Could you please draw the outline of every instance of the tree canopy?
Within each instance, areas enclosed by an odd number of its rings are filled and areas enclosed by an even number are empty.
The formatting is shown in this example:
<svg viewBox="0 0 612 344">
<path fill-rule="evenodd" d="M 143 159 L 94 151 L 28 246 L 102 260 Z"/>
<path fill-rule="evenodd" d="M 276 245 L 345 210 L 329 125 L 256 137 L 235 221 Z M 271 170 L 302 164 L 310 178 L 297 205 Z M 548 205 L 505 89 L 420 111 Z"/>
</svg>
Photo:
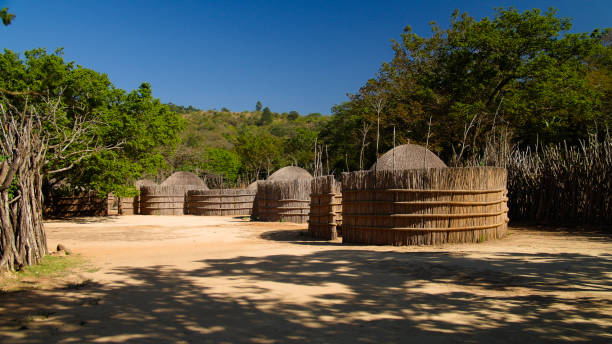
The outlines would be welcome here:
<svg viewBox="0 0 612 344">
<path fill-rule="evenodd" d="M 52 175 L 55 181 L 67 179 L 72 186 L 79 186 L 105 193 L 113 191 L 119 194 L 135 192 L 130 183 L 145 173 L 155 174 L 164 162 L 164 152 L 178 144 L 178 133 L 182 126 L 181 118 L 153 97 L 150 85 L 144 82 L 137 90 L 126 92 L 113 86 L 107 75 L 64 61 L 61 49 L 51 54 L 42 49 L 35 49 L 24 53 L 23 59 L 17 54 L 7 50 L 0 54 L 0 88 L 14 105 L 24 102 L 23 94 L 29 94 L 29 103 L 43 107 L 42 97 L 56 98 L 60 109 L 51 123 L 43 124 L 46 130 L 58 130 L 57 135 L 51 136 L 49 144 L 50 149 L 42 171 L 44 175 Z M 84 138 L 77 145 L 69 139 L 77 133 Z"/>
<path fill-rule="evenodd" d="M 381 152 L 391 147 L 394 126 L 397 144 L 409 141 L 425 144 L 448 160 L 463 147 L 471 154 L 478 154 L 485 141 L 502 128 L 512 137 L 514 144 L 531 145 L 537 143 L 576 142 L 587 137 L 589 132 L 610 125 L 609 105 L 609 62 L 610 46 L 602 44 L 610 31 L 595 30 L 591 33 L 569 33 L 571 22 L 568 18 L 557 17 L 554 8 L 543 13 L 537 9 L 520 12 L 514 8 L 496 9 L 493 17 L 476 20 L 467 14 L 457 11 L 452 14 L 449 27 L 445 30 L 433 23 L 431 37 L 420 37 L 407 26 L 399 41 L 392 42 L 394 56 L 391 61 L 383 63 L 375 78 L 368 81 L 350 101 L 334 108 L 333 118 L 323 130 L 323 139 L 332 144 L 338 166 L 344 165 L 342 153 L 348 154 L 360 144 L 358 137 L 367 125 L 376 122 L 376 114 L 380 114 Z M 367 142 L 375 141 L 376 130 L 369 130 Z M 374 157 L 373 148 L 369 145 L 366 149 L 371 164 Z M 353 153 L 351 167 L 356 168 L 356 160 Z"/>
</svg>

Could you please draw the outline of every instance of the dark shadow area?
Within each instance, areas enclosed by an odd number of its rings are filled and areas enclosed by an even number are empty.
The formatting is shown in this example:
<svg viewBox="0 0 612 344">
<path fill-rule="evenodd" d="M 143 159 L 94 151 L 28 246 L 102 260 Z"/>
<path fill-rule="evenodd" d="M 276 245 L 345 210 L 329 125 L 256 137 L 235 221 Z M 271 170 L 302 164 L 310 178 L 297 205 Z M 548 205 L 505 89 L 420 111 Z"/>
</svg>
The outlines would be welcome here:
<svg viewBox="0 0 612 344">
<path fill-rule="evenodd" d="M 313 238 L 309 236 L 307 229 L 287 229 L 285 230 L 278 230 L 268 231 L 260 234 L 260 239 L 282 242 L 288 242 L 294 244 L 306 245 L 325 246 L 342 246 L 342 241 L 331 241 Z M 348 244 L 344 244 L 345 246 Z"/>
<path fill-rule="evenodd" d="M 47 222 L 65 222 L 79 224 L 87 224 L 104 223 L 108 223 L 121 216 L 119 215 L 110 215 L 106 216 L 84 217 L 46 217 L 43 219 Z"/>
<path fill-rule="evenodd" d="M 124 276 L 126 281 L 110 287 L 87 282 L 51 292 L 51 296 L 36 291 L 0 294 L 0 305 L 10 311 L 0 315 L 0 342 L 10 343 L 59 342 L 92 342 L 103 337 L 126 343 L 177 342 L 200 343 L 204 342 L 219 343 L 261 342 L 268 343 L 336 343 L 474 342 L 492 343 L 503 342 L 609 342 L 611 329 L 612 255 L 500 253 L 488 259 L 473 259 L 459 253 L 447 252 L 427 252 L 409 253 L 338 249 L 304 255 L 277 255 L 203 260 L 201 268 L 191 271 L 178 270 L 163 266 L 117 269 L 114 273 Z M 278 286 L 304 292 L 308 298 L 293 300 L 282 296 Z M 449 286 L 432 293 L 428 288 L 433 283 Z M 22 339 L 10 336 L 8 330 L 25 335 Z"/>
</svg>

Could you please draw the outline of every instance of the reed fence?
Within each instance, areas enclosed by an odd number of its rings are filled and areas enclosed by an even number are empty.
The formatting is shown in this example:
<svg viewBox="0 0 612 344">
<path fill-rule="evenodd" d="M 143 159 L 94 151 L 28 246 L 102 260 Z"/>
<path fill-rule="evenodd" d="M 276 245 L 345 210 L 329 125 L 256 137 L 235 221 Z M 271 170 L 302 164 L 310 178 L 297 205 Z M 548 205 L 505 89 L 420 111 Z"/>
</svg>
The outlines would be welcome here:
<svg viewBox="0 0 612 344">
<path fill-rule="evenodd" d="M 166 186 L 142 186 L 140 190 L 140 214 L 145 215 L 183 215 L 187 213 L 186 193 L 190 190 L 198 189 L 198 186 L 188 185 L 170 185 Z"/>
<path fill-rule="evenodd" d="M 119 200 L 119 207 L 118 211 L 119 215 L 132 215 L 139 214 L 139 196 L 135 196 L 133 197 L 120 197 Z"/>
<path fill-rule="evenodd" d="M 310 197 L 311 179 L 300 179 L 302 180 L 284 181 L 265 181 L 257 183 L 257 192 L 255 198 L 252 216 L 253 220 L 266 221 L 275 221 L 301 223 L 307 223 L 310 206 Z"/>
<path fill-rule="evenodd" d="M 612 225 L 612 141 L 609 136 L 601 142 L 593 139 L 578 146 L 571 147 L 566 145 L 549 146 L 535 151 L 529 150 L 515 150 L 510 156 L 507 163 L 509 183 L 510 217 L 517 220 L 534 221 L 545 224 L 570 225 L 592 224 L 597 225 Z"/>
<path fill-rule="evenodd" d="M 72 195 L 52 195 L 46 201 L 45 208 L 45 216 L 52 217 L 70 217 L 93 216 L 107 216 L 109 208 L 109 200 L 112 206 L 113 199 L 99 197 L 94 191 Z"/>
<path fill-rule="evenodd" d="M 251 215 L 255 196 L 255 192 L 247 189 L 215 189 L 211 190 L 190 190 L 187 194 L 187 201 L 188 213 L 193 215 L 216 216 L 245 215 Z"/>
<path fill-rule="evenodd" d="M 506 190 L 507 174 L 505 169 L 492 167 L 468 168 L 422 169 L 395 171 L 362 171 L 343 174 L 342 189 L 342 214 L 343 218 L 342 231 L 343 242 L 350 243 L 389 245 L 426 245 L 448 243 L 480 242 L 484 240 L 500 238 L 505 234 L 508 220 Z"/>
<path fill-rule="evenodd" d="M 327 240 L 333 240 L 341 235 L 342 215 L 342 197 L 341 188 L 342 184 L 334 179 L 334 176 L 321 176 L 313 179 L 311 184 L 310 205 L 310 210 L 308 224 L 308 231 L 309 235 L 315 238 Z"/>
</svg>

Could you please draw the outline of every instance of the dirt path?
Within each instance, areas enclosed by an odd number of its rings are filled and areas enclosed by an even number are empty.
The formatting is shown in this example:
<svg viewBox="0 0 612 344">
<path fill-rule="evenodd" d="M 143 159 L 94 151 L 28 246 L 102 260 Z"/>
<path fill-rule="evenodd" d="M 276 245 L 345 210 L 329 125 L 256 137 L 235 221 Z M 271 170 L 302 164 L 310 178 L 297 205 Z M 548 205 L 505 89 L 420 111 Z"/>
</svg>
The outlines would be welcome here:
<svg viewBox="0 0 612 344">
<path fill-rule="evenodd" d="M 47 222 L 49 248 L 60 242 L 96 264 L 100 270 L 69 278 L 91 281 L 63 288 L 0 295 L 0 343 L 58 342 L 62 343 L 103 342 L 149 343 L 153 342 L 218 343 L 252 342 L 259 343 L 324 343 L 328 342 L 367 343 L 419 341 L 438 342 L 612 342 L 612 239 L 606 235 L 542 231 L 513 228 L 505 239 L 478 244 L 420 247 L 352 246 L 334 242 L 311 241 L 301 234 L 306 226 L 283 223 L 254 223 L 226 217 L 201 217 L 128 216 L 122 217 L 80 219 L 69 222 Z"/>
</svg>

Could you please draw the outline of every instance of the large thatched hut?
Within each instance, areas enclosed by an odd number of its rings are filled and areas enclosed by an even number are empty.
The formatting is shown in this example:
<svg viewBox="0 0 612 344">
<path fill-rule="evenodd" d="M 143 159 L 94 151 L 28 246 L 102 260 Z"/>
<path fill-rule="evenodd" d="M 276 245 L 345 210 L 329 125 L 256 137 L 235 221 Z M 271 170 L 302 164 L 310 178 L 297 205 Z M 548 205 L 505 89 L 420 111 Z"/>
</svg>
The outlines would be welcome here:
<svg viewBox="0 0 612 344">
<path fill-rule="evenodd" d="M 371 168 L 370 171 L 377 170 L 400 170 L 424 168 L 444 168 L 448 166 L 436 155 L 425 147 L 414 144 L 405 144 L 396 147 L 383 154 Z"/>
<path fill-rule="evenodd" d="M 342 189 L 342 232 L 343 242 L 352 243 L 390 245 L 412 245 L 475 242 L 503 237 L 507 227 L 507 173 L 505 169 L 492 167 L 417 169 L 398 171 L 362 171 L 343 174 Z"/>
<path fill-rule="evenodd" d="M 274 173 L 265 181 L 261 181 L 257 182 L 257 190 L 253 207 L 252 218 L 256 220 L 265 221 L 276 221 L 302 223 L 306 223 L 308 219 L 312 175 L 305 170 L 301 168 L 293 166 L 289 166 L 280 169 Z"/>
<path fill-rule="evenodd" d="M 174 173 L 162 182 L 159 186 L 194 186 L 198 188 L 198 189 L 202 189 L 207 190 L 208 188 L 205 182 L 195 174 L 190 172 L 180 171 Z"/>
<path fill-rule="evenodd" d="M 340 230 L 342 222 L 342 209 L 341 204 L 342 200 L 341 187 L 341 183 L 337 181 L 331 176 L 324 176 L 313 178 L 311 185 L 311 196 L 310 211 L 308 223 L 308 231 L 309 235 L 315 238 L 329 240 L 336 239 L 340 234 Z"/>
<path fill-rule="evenodd" d="M 140 190 L 140 214 L 147 215 L 182 215 L 187 213 L 187 192 L 191 190 L 208 190 L 206 184 L 195 174 L 188 172 L 175 172 L 158 186 L 142 186 Z"/>
</svg>

